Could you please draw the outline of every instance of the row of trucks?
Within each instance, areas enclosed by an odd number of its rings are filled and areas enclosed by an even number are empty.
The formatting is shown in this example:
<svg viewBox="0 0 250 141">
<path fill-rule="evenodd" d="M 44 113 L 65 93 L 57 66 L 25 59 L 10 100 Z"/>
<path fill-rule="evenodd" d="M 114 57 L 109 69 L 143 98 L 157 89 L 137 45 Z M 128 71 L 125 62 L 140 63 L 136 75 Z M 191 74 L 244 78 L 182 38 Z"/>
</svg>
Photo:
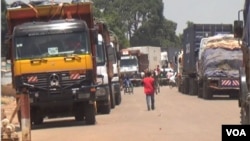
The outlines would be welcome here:
<svg viewBox="0 0 250 141">
<path fill-rule="evenodd" d="M 193 24 L 185 29 L 183 35 L 183 49 L 180 53 L 177 60 L 178 68 L 178 90 L 185 94 L 196 95 L 199 97 L 206 99 L 211 99 L 215 95 L 229 95 L 230 97 L 235 98 L 239 96 L 238 92 L 240 87 L 239 77 L 239 73 L 238 69 L 242 63 L 242 55 L 241 48 L 236 40 L 233 35 L 233 25 L 229 24 Z"/>
<path fill-rule="evenodd" d="M 104 22 L 94 20 L 93 13 L 93 2 L 79 2 L 77 3 L 52 3 L 44 5 L 35 5 L 27 4 L 21 7 L 8 9 L 6 15 L 8 27 L 7 43 L 9 48 L 9 54 L 8 58 L 11 60 L 12 82 L 13 87 L 16 91 L 17 111 L 18 119 L 20 123 L 22 131 L 22 140 L 31 140 L 31 126 L 43 123 L 44 118 L 54 118 L 74 116 L 76 121 L 85 121 L 86 124 L 92 125 L 96 123 L 96 117 L 97 113 L 109 114 L 110 110 L 121 103 L 121 96 L 119 79 L 118 62 L 116 54 L 118 53 L 118 42 L 114 35 L 113 36 Z"/>
<path fill-rule="evenodd" d="M 161 61 L 161 55 L 160 57 L 161 51 L 161 47 L 149 46 L 134 46 L 136 47 L 131 47 L 123 49 L 120 50 L 120 78 L 122 79 L 125 77 L 129 77 L 134 86 L 139 86 L 141 85 L 141 81 L 145 74 L 145 71 L 149 70 L 150 71 L 154 71 L 152 70 L 156 69 L 157 65 L 160 65 Z"/>
<path fill-rule="evenodd" d="M 238 14 L 238 20 L 234 21 L 234 35 L 236 39 L 238 39 L 241 46 L 241 49 L 243 53 L 243 64 L 240 68 L 239 73 L 240 71 L 240 88 L 238 101 L 240 109 L 241 124 L 246 124 L 250 125 L 250 46 L 249 48 L 250 41 L 250 37 L 249 39 L 250 33 L 250 2 L 249 0 L 245 0 L 243 10 L 240 10 Z M 243 20 L 239 19 L 243 16 Z"/>
</svg>

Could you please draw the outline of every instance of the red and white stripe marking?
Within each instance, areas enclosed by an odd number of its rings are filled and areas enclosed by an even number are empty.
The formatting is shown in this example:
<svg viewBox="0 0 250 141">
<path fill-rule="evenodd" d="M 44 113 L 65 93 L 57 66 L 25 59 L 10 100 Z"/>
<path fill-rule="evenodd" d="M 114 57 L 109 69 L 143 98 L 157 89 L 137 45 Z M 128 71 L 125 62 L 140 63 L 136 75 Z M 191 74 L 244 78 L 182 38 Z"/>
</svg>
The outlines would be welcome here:
<svg viewBox="0 0 250 141">
<path fill-rule="evenodd" d="M 70 79 L 76 80 L 74 79 L 80 79 L 80 74 L 78 73 L 74 73 L 76 74 L 72 74 L 70 75 Z"/>
<path fill-rule="evenodd" d="M 38 81 L 38 80 L 37 76 L 28 76 L 30 77 L 26 77 L 28 78 L 28 82 L 31 83 L 39 82 Z"/>
<path fill-rule="evenodd" d="M 238 80 L 221 80 L 221 85 L 224 86 L 239 86 L 240 85 Z"/>
<path fill-rule="evenodd" d="M 240 85 L 239 80 L 232 80 L 232 86 L 239 86 Z"/>
</svg>

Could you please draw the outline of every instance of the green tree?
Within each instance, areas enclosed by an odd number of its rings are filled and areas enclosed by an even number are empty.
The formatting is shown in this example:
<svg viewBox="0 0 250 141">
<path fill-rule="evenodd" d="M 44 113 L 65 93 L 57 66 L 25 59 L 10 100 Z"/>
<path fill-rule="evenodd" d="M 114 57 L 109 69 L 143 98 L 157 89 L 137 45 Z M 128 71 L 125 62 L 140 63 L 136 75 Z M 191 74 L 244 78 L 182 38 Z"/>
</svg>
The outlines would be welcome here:
<svg viewBox="0 0 250 141">
<path fill-rule="evenodd" d="M 94 9 L 94 15 L 95 17 L 104 21 L 108 24 L 110 30 L 115 33 L 118 37 L 119 39 L 119 43 L 122 49 L 123 48 L 129 46 L 130 46 L 128 40 L 125 35 L 126 29 L 122 22 L 123 21 L 121 16 L 119 15 L 118 10 L 122 1 L 116 0 L 105 0 L 107 1 L 99 0 L 93 0 L 95 8 Z"/>
<path fill-rule="evenodd" d="M 163 15 L 163 11 L 164 9 L 162 0 L 125 0 L 127 1 L 121 0 L 105 0 L 107 1 L 99 0 L 93 0 L 95 7 L 100 10 L 96 12 L 95 16 L 100 16 L 105 19 L 108 23 L 111 30 L 115 32 L 116 36 L 117 34 L 122 45 L 120 46 L 125 46 L 129 45 L 133 46 L 138 45 L 144 45 L 165 46 L 163 47 L 179 45 L 180 41 L 179 37 L 175 35 L 175 31 L 177 26 L 177 24 L 171 21 L 166 19 Z M 131 40 L 128 44 L 127 40 Z M 100 11 L 102 11 L 100 15 Z"/>
</svg>

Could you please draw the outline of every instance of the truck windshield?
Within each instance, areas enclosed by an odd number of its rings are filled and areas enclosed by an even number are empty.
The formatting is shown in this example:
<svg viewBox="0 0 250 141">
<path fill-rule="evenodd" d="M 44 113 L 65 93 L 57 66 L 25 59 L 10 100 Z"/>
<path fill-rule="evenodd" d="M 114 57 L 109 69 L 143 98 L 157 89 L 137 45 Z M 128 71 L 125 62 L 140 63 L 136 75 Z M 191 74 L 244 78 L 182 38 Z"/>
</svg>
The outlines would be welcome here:
<svg viewBox="0 0 250 141">
<path fill-rule="evenodd" d="M 134 66 L 137 66 L 138 64 L 138 63 L 137 59 L 133 58 L 134 59 L 121 59 L 120 62 L 120 67 Z"/>
<path fill-rule="evenodd" d="M 96 61 L 97 65 L 104 65 L 105 61 L 105 56 L 104 51 L 103 42 L 98 42 L 97 48 L 96 51 Z"/>
<path fill-rule="evenodd" d="M 69 55 L 75 54 L 80 55 L 89 53 L 90 49 L 89 51 L 90 46 L 88 34 L 85 31 L 84 33 L 80 32 L 75 32 L 77 33 L 57 34 L 42 35 L 28 36 L 19 36 L 14 38 L 15 58 L 16 60 L 23 59 L 41 58 L 46 57 L 55 57 Z"/>
</svg>

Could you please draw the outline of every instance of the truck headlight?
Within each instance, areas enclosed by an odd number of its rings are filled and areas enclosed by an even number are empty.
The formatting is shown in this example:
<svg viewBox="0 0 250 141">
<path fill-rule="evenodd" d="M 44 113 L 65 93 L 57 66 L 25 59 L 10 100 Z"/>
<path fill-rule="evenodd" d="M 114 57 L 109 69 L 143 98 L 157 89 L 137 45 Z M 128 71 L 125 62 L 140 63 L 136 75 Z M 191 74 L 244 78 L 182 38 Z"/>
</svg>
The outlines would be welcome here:
<svg viewBox="0 0 250 141">
<path fill-rule="evenodd" d="M 96 92 L 96 96 L 104 96 L 106 93 L 106 91 L 104 87 L 97 87 Z"/>
<path fill-rule="evenodd" d="M 97 78 L 97 84 L 103 84 L 103 79 L 104 79 L 102 75 L 98 75 Z"/>
</svg>

